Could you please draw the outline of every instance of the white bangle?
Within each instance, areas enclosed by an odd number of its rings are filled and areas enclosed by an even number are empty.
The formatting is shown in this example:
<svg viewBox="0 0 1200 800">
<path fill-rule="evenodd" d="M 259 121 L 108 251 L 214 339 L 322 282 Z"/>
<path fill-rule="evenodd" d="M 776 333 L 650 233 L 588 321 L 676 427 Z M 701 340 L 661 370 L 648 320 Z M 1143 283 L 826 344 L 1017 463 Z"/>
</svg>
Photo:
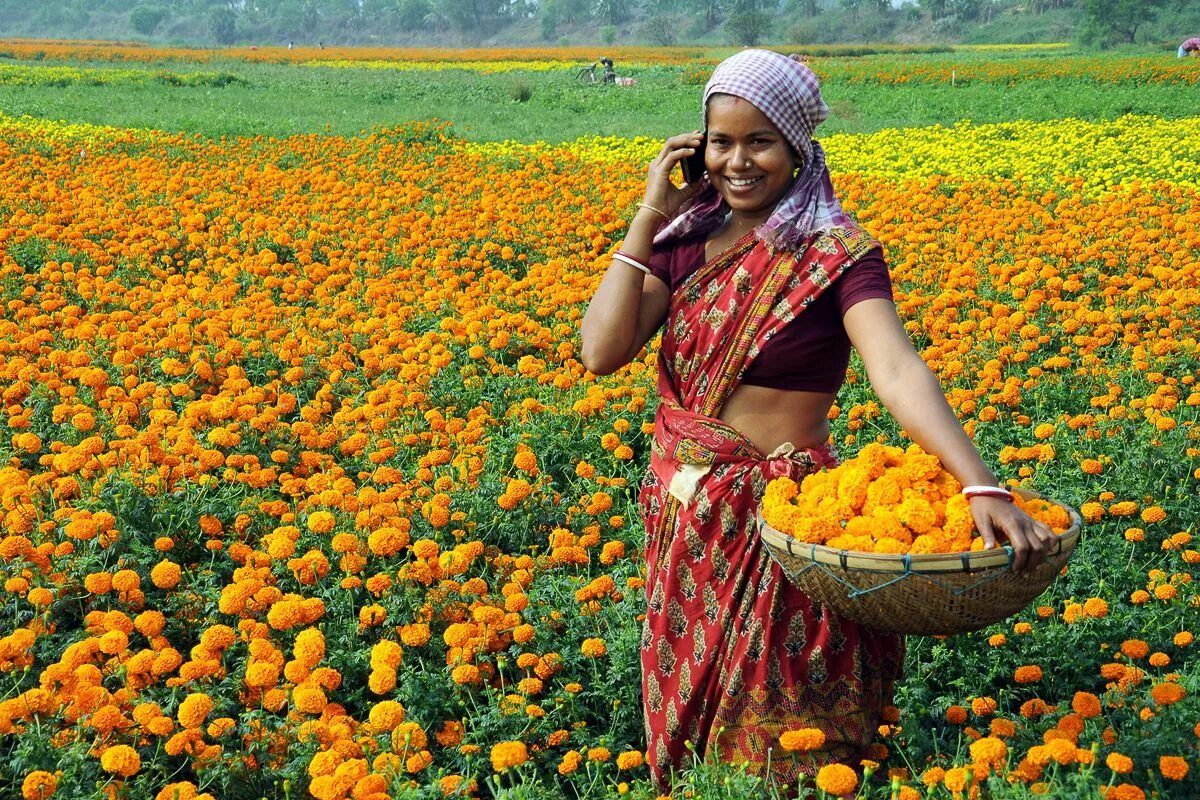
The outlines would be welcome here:
<svg viewBox="0 0 1200 800">
<path fill-rule="evenodd" d="M 648 275 L 651 274 L 648 266 L 639 262 L 634 259 L 619 252 L 612 253 L 612 260 L 620 261 L 631 266 Z"/>
<path fill-rule="evenodd" d="M 1007 500 L 1009 502 L 1013 502 L 1014 496 L 1012 492 L 1006 488 L 998 486 L 982 485 L 974 485 L 962 487 L 961 494 L 969 500 L 974 497 L 990 497 Z"/>
</svg>

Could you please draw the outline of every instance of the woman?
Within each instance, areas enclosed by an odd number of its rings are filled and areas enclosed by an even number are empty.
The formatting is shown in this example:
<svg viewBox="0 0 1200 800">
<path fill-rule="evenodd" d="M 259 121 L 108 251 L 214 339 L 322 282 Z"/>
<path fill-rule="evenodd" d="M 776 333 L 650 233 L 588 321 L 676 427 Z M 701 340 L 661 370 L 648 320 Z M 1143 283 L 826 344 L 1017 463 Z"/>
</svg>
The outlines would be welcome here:
<svg viewBox="0 0 1200 800">
<path fill-rule="evenodd" d="M 658 386 L 662 399 L 641 507 L 647 528 L 647 618 L 642 641 L 643 695 L 651 773 L 661 783 L 688 758 L 686 742 L 699 754 L 742 763 L 780 783 L 796 783 L 794 760 L 770 754 L 784 730 L 821 728 L 827 739 L 815 765 L 837 761 L 856 766 L 871 742 L 903 662 L 901 638 L 856 625 L 810 602 L 767 556 L 754 526 L 759 497 L 770 478 L 798 477 L 836 462 L 826 422 L 854 346 L 862 357 L 873 389 L 909 435 L 971 490 L 971 511 L 988 547 L 1001 532 L 1014 547 L 1016 570 L 1031 568 L 1048 554 L 1054 534 L 1016 509 L 976 451 L 946 402 L 938 382 L 911 345 L 895 310 L 881 249 L 841 209 L 813 129 L 828 116 L 813 72 L 797 61 L 768 51 L 746 50 L 718 65 L 704 91 L 706 138 L 697 131 L 670 138 L 650 166 L 645 196 L 582 321 L 583 363 L 596 374 L 609 374 L 632 360 L 663 324 Z M 680 188 L 669 178 L 676 163 L 697 152 L 703 141 L 706 176 Z"/>
</svg>

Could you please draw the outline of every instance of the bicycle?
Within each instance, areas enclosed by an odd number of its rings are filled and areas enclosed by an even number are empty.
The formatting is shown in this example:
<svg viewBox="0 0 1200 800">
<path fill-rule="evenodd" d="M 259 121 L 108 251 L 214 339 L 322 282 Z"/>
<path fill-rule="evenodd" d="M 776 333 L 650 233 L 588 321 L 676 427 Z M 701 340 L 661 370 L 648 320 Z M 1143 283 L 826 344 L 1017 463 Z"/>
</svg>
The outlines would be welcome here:
<svg viewBox="0 0 1200 800">
<path fill-rule="evenodd" d="M 611 68 L 606 65 L 605 70 L 599 75 L 597 75 L 598 62 L 594 62 L 589 66 L 581 68 L 576 74 L 576 81 L 585 85 L 591 85 L 599 83 L 610 84 L 615 84 L 617 76 L 615 72 Z"/>
</svg>

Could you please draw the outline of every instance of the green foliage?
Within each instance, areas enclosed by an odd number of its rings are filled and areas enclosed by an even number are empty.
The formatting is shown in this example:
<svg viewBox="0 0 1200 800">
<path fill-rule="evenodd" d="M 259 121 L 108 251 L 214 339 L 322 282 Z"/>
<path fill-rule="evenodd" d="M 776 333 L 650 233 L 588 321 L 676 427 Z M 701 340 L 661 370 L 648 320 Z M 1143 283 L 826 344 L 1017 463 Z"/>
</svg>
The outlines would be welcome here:
<svg viewBox="0 0 1200 800">
<path fill-rule="evenodd" d="M 724 31 L 732 43 L 749 46 L 753 46 L 760 43 L 770 28 L 771 19 L 769 15 L 756 11 L 747 11 L 731 15 L 724 24 Z"/>
<path fill-rule="evenodd" d="M 515 102 L 522 103 L 528 102 L 533 96 L 533 88 L 527 81 L 518 81 L 511 86 L 510 93 L 511 97 Z"/>
<path fill-rule="evenodd" d="M 234 12 L 228 7 L 213 8 L 209 15 L 209 30 L 213 41 L 220 45 L 228 45 L 236 41 L 237 35 L 236 27 L 237 23 L 237 18 Z"/>
<path fill-rule="evenodd" d="M 646 18 L 640 28 L 640 35 L 654 44 L 662 46 L 671 46 L 677 43 L 677 32 L 678 24 L 677 20 L 667 15 L 660 14 Z"/>
<path fill-rule="evenodd" d="M 1139 30 L 1155 19 L 1157 12 L 1167 4 L 1168 0 L 1081 0 L 1084 16 L 1084 23 L 1080 31 L 1080 40 L 1106 48 L 1118 44 L 1135 42 Z"/>
<path fill-rule="evenodd" d="M 136 32 L 145 36 L 151 36 L 168 15 L 168 10 L 160 6 L 142 5 L 132 10 L 129 15 L 129 24 Z"/>
</svg>

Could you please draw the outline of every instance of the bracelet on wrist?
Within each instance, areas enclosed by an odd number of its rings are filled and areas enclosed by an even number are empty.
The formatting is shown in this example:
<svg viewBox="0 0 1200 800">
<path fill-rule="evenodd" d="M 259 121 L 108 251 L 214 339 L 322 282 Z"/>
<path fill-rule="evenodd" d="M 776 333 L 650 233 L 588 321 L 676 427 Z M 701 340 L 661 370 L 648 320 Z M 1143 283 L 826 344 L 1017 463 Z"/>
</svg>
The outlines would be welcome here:
<svg viewBox="0 0 1200 800">
<path fill-rule="evenodd" d="M 650 204 L 642 202 L 637 204 L 638 209 L 646 209 L 659 216 L 664 220 L 669 221 L 671 220 L 671 216 L 661 209 Z"/>
<path fill-rule="evenodd" d="M 964 486 L 961 491 L 962 495 L 969 500 L 975 497 L 990 497 L 1005 500 L 1009 502 L 1014 502 L 1015 498 L 1014 494 L 1009 490 L 1003 487 L 998 486 L 978 485 Z"/>
<path fill-rule="evenodd" d="M 640 271 L 645 274 L 650 274 L 650 270 L 648 266 L 642 262 L 620 251 L 617 251 L 612 254 L 612 259 L 626 264 Z"/>
</svg>

